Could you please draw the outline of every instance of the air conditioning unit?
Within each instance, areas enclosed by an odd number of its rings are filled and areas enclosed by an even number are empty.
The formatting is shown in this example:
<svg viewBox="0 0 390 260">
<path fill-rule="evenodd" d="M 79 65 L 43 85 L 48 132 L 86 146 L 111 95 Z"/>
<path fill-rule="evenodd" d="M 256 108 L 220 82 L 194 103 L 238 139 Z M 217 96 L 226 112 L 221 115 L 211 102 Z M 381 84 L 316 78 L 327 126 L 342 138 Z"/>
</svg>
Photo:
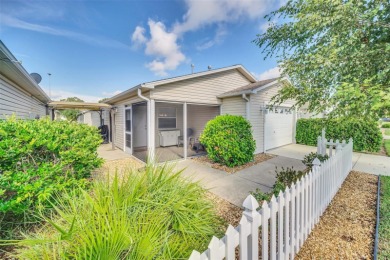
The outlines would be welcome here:
<svg viewBox="0 0 390 260">
<path fill-rule="evenodd" d="M 164 130 L 159 132 L 160 142 L 160 146 L 164 147 L 166 146 L 170 146 L 177 145 L 178 139 L 178 138 L 180 135 L 180 130 Z"/>
</svg>

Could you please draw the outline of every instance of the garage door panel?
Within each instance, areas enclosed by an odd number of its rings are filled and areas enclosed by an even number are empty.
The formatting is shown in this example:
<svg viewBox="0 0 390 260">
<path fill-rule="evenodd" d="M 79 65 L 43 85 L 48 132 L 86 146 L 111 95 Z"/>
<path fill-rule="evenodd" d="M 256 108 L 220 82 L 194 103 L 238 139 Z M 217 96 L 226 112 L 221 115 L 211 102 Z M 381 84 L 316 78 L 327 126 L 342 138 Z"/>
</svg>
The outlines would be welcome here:
<svg viewBox="0 0 390 260">
<path fill-rule="evenodd" d="M 266 150 L 292 143 L 293 133 L 293 113 L 271 113 L 266 114 L 265 123 L 265 146 Z"/>
</svg>

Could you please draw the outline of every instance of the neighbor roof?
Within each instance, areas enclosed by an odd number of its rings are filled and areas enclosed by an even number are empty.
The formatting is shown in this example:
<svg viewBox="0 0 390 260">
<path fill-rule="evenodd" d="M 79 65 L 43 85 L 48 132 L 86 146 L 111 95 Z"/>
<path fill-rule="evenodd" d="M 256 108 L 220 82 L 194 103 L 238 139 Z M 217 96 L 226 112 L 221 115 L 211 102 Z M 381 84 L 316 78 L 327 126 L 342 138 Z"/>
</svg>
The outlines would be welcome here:
<svg viewBox="0 0 390 260">
<path fill-rule="evenodd" d="M 51 101 L 49 97 L 40 87 L 30 75 L 24 68 L 21 64 L 19 64 L 14 56 L 0 39 L 0 66 L 1 64 L 0 74 L 15 83 L 21 88 L 26 91 L 39 100 L 44 103 Z"/>
<path fill-rule="evenodd" d="M 206 71 L 189 74 L 160 80 L 148 82 L 137 85 L 106 100 L 105 102 L 109 103 L 113 103 L 118 101 L 124 99 L 124 97 L 140 88 L 152 89 L 157 86 L 180 81 L 204 76 L 218 73 L 230 70 L 237 70 L 243 75 L 251 82 L 256 82 L 256 78 L 248 71 L 246 69 L 243 65 L 237 64 L 239 65 L 234 65 L 217 69 L 214 69 Z"/>
<path fill-rule="evenodd" d="M 98 110 L 111 108 L 111 105 L 103 103 L 97 103 L 77 102 L 57 101 L 53 101 L 53 102 L 48 103 L 48 106 L 55 109 L 79 109 L 94 110 Z"/>
<path fill-rule="evenodd" d="M 218 96 L 218 98 L 237 96 L 244 94 L 248 94 L 255 93 L 261 90 L 276 84 L 281 81 L 288 80 L 287 78 L 277 77 L 279 78 L 275 78 L 264 80 L 258 81 L 235 89 L 224 93 Z"/>
</svg>

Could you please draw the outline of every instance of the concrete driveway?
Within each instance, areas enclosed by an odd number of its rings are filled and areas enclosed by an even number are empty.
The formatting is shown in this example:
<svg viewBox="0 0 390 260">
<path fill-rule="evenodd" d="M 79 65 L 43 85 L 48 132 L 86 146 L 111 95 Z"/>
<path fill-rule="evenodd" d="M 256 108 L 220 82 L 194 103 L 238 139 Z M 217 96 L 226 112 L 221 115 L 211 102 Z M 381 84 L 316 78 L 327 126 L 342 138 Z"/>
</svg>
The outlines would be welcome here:
<svg viewBox="0 0 390 260">
<path fill-rule="evenodd" d="M 376 175 L 385 175 L 390 176 L 390 157 L 383 156 L 370 154 L 360 153 L 353 152 L 353 170 L 364 172 Z M 285 146 L 274 149 L 267 151 L 267 153 L 286 157 L 291 158 L 302 160 L 305 155 L 311 152 L 316 152 L 316 147 L 309 146 L 297 144 L 291 144 Z"/>
<path fill-rule="evenodd" d="M 250 193 L 258 188 L 264 192 L 270 191 L 275 181 L 275 171 L 276 167 L 279 169 L 293 166 L 296 170 L 302 170 L 306 167 L 298 160 L 281 156 L 277 156 L 269 160 L 247 168 L 232 174 L 227 173 L 223 171 L 212 168 L 206 165 L 190 159 L 177 162 L 176 169 L 184 169 L 183 176 L 190 178 L 193 181 L 198 181 L 200 185 L 207 189 L 211 192 L 235 205 L 241 207 L 244 200 Z"/>
</svg>

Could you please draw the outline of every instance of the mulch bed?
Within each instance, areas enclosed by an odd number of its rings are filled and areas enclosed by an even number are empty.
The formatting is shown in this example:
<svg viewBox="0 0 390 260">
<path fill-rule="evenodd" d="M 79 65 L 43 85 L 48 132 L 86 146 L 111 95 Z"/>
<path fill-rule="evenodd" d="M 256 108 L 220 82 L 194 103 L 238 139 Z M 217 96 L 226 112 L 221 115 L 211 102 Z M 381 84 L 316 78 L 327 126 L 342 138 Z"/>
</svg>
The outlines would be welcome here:
<svg viewBox="0 0 390 260">
<path fill-rule="evenodd" d="M 206 156 L 202 156 L 193 158 L 193 160 L 194 160 L 207 165 L 213 168 L 224 171 L 228 173 L 234 173 L 257 164 L 268 160 L 275 157 L 275 155 L 274 155 L 262 153 L 260 154 L 256 154 L 253 161 L 248 163 L 247 164 L 234 167 L 228 167 L 228 166 L 213 162 Z"/>
<path fill-rule="evenodd" d="M 302 247 L 295 259 L 372 259 L 373 253 L 375 231 L 376 215 L 376 204 L 377 176 L 372 175 L 355 171 L 352 171 L 328 207 L 318 223 Z"/>
</svg>

